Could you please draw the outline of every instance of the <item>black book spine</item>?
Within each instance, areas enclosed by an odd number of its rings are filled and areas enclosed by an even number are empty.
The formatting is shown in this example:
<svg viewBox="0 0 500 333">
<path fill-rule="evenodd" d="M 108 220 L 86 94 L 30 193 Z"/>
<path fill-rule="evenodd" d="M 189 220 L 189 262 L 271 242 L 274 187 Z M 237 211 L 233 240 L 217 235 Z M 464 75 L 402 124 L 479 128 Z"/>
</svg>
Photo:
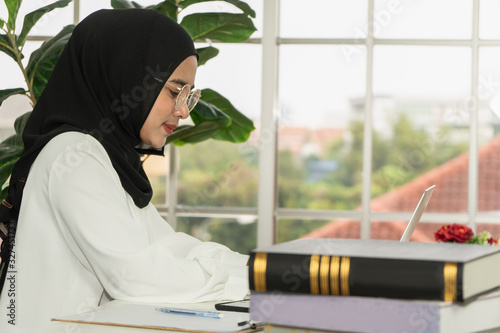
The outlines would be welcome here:
<svg viewBox="0 0 500 333">
<path fill-rule="evenodd" d="M 370 258 L 346 257 L 323 255 L 307 255 L 268 253 L 254 253 L 250 255 L 249 268 L 249 281 L 251 290 L 273 292 L 273 291 L 329 295 L 344 295 L 412 299 L 455 301 L 463 301 L 463 264 L 416 260 L 378 259 Z"/>
</svg>

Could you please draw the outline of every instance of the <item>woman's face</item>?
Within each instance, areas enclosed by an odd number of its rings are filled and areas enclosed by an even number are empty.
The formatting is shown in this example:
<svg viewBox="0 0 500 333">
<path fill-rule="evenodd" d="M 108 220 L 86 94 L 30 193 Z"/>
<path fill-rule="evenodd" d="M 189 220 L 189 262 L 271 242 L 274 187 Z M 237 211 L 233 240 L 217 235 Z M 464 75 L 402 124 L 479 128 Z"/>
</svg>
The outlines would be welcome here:
<svg viewBox="0 0 500 333">
<path fill-rule="evenodd" d="M 195 56 L 190 56 L 183 61 L 174 71 L 168 80 L 169 85 L 165 84 L 157 98 L 147 118 L 140 131 L 140 137 L 143 143 L 157 148 L 161 148 L 165 145 L 167 137 L 172 134 L 173 130 L 178 126 L 179 119 L 185 119 L 190 115 L 186 103 L 180 110 L 175 110 L 175 103 L 178 92 L 173 86 L 181 88 L 183 85 L 188 84 L 193 88 L 197 67 L 197 60 Z"/>
</svg>

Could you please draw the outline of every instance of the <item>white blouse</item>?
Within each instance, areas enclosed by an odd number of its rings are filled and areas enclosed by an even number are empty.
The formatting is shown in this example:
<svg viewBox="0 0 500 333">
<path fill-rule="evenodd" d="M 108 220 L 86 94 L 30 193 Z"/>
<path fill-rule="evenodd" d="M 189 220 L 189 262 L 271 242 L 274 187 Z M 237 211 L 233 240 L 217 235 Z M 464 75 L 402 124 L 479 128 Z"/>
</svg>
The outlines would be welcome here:
<svg viewBox="0 0 500 333">
<path fill-rule="evenodd" d="M 100 143 L 91 136 L 75 132 L 67 132 L 52 139 L 43 149 L 32 166 L 24 191 L 17 232 L 12 265 L 0 297 L 0 332 L 39 332 L 45 328 L 53 317 L 89 310 L 96 307 L 104 292 L 108 297 L 119 300 L 160 303 L 187 303 L 214 300 L 242 299 L 248 290 L 247 256 L 236 253 L 219 244 L 200 241 L 188 235 L 174 231 L 151 204 L 142 209 L 138 208 L 122 186 L 106 152 Z"/>
</svg>

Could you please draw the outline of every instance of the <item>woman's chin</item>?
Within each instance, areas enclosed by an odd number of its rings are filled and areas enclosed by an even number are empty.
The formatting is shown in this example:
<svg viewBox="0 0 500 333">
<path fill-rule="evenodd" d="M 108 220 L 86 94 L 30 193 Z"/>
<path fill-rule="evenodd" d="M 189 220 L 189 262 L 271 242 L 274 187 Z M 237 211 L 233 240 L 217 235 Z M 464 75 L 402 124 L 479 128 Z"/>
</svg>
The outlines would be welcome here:
<svg viewBox="0 0 500 333">
<path fill-rule="evenodd" d="M 156 143 L 150 146 L 154 147 L 152 148 L 160 149 L 164 147 L 166 143 L 166 138 L 164 141 L 160 143 Z"/>
<path fill-rule="evenodd" d="M 165 146 L 167 140 L 167 136 L 164 136 L 156 138 L 154 140 L 150 140 L 150 141 L 149 145 L 154 148 L 159 149 L 160 149 Z"/>
</svg>

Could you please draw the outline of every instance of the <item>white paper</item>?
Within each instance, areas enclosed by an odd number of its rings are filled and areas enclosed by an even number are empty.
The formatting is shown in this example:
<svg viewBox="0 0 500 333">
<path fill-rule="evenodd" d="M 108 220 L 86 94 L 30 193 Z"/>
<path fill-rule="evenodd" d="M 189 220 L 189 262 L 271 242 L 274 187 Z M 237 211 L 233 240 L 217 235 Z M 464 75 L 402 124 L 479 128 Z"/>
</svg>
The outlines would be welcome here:
<svg viewBox="0 0 500 333">
<path fill-rule="evenodd" d="M 221 319 L 166 313 L 155 310 L 158 306 L 141 304 L 123 304 L 118 306 L 107 308 L 92 312 L 71 315 L 54 318 L 53 320 L 60 321 L 82 322 L 98 324 L 161 329 L 176 329 L 189 331 L 206 332 L 234 332 L 249 328 L 249 324 L 239 326 L 238 323 L 249 321 L 249 314 L 247 313 L 220 311 L 223 315 Z"/>
</svg>

